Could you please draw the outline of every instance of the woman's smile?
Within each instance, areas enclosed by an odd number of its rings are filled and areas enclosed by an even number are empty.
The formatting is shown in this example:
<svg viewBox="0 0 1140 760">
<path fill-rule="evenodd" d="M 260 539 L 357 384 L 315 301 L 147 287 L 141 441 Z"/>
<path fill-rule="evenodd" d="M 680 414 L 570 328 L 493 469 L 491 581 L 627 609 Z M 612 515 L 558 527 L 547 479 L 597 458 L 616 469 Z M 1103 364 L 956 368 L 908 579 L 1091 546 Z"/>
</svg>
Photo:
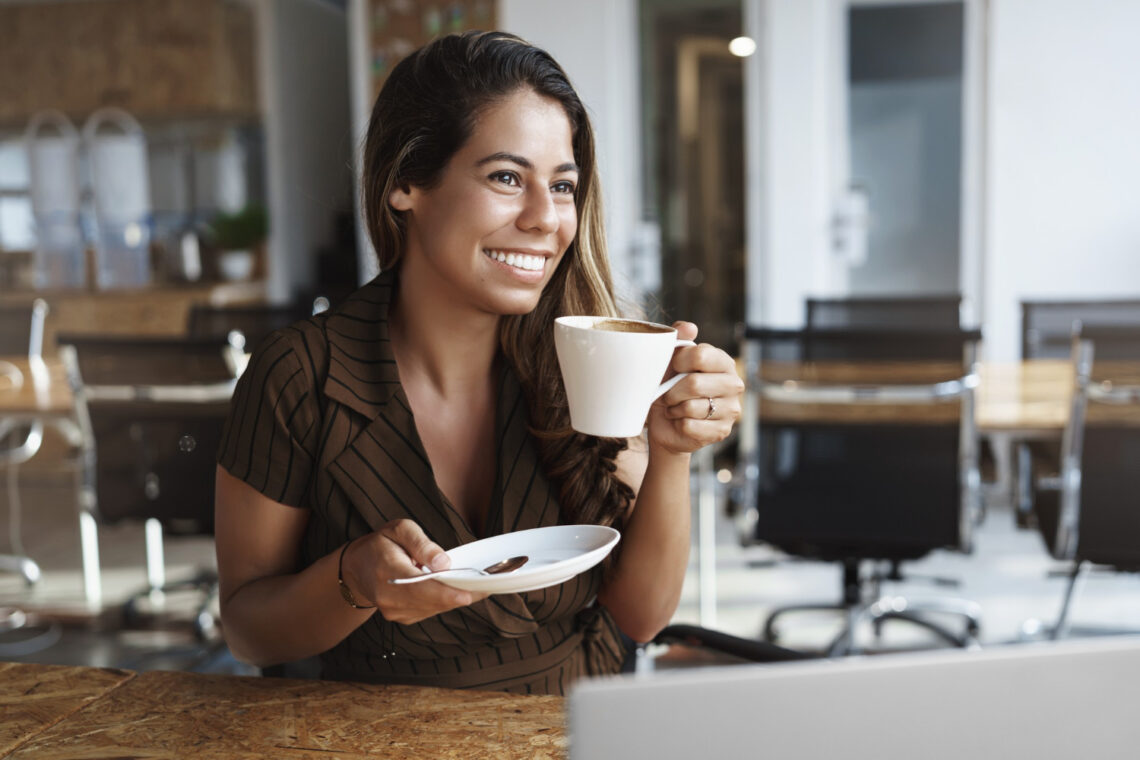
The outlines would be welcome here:
<svg viewBox="0 0 1140 760">
<path fill-rule="evenodd" d="M 513 275 L 528 281 L 541 281 L 544 276 L 546 263 L 551 254 L 543 253 L 534 253 L 512 249 L 484 249 L 483 253 Z"/>
</svg>

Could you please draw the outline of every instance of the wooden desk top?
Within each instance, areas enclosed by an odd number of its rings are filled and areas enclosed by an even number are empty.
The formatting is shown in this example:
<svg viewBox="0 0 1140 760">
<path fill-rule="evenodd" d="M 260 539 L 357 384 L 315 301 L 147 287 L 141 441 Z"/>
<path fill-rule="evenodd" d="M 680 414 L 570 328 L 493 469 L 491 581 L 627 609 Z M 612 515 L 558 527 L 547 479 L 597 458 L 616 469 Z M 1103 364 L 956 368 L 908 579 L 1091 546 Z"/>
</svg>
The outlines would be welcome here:
<svg viewBox="0 0 1140 760">
<path fill-rule="evenodd" d="M 335 756 L 339 758 L 562 758 L 567 748 L 562 698 L 401 686 L 206 675 L 152 671 L 126 680 L 111 690 L 91 688 L 103 696 L 96 705 L 77 712 L 25 740 L 9 757 L 15 760 L 73 760 L 96 757 L 132 757 L 165 758 L 213 757 L 241 760 Z M 19 698 L 19 686 L 9 685 L 0 671 L 0 701 Z"/>
<path fill-rule="evenodd" d="M 26 356 L 0 356 L 0 416 L 7 418 L 42 418 L 46 416 L 70 416 L 73 411 L 73 398 L 62 361 L 54 357 L 47 357 L 33 365 Z M 16 387 L 4 374 L 5 364 L 16 367 L 22 377 L 22 383 Z"/>
<path fill-rule="evenodd" d="M 976 417 L 979 429 L 984 432 L 1012 432 L 1024 436 L 1057 436 L 1064 428 L 1070 415 L 1074 377 L 1073 363 L 1066 359 L 1037 359 L 1033 360 L 1000 362 L 981 362 L 979 371 L 980 382 L 977 394 Z"/>
<path fill-rule="evenodd" d="M 0 663 L 0 758 L 41 733 L 82 709 L 103 694 L 131 679 L 134 675 L 126 671 L 98 668 L 50 666 L 13 663 Z"/>
</svg>

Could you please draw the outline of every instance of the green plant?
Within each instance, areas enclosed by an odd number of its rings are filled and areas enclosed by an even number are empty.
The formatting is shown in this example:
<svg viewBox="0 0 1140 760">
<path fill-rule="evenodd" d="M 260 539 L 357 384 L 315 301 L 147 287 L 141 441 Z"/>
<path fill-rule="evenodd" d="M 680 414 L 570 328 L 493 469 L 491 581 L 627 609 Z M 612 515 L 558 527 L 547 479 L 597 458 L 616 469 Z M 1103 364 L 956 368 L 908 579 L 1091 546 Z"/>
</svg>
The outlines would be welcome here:
<svg viewBox="0 0 1140 760">
<path fill-rule="evenodd" d="M 264 240 L 268 233 L 268 222 L 266 210 L 258 204 L 251 204 L 232 214 L 220 213 L 210 223 L 213 243 L 222 250 L 237 250 L 253 248 Z"/>
</svg>

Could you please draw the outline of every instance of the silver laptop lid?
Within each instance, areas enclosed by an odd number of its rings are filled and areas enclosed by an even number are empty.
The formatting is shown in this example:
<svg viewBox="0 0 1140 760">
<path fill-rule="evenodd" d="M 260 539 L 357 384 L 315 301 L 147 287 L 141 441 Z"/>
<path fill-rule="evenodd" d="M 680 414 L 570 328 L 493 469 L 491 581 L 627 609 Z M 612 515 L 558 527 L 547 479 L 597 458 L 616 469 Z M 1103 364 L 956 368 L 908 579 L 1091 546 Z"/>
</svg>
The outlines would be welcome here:
<svg viewBox="0 0 1140 760">
<path fill-rule="evenodd" d="M 640 758 L 790 758 L 862 760 L 1061 758 L 1129 759 L 1140 757 L 1140 637 L 1121 638 L 998 647 L 977 652 L 956 650 L 871 657 L 660 672 L 648 675 L 583 681 L 570 693 L 568 706 L 571 760 L 598 760 Z"/>
</svg>

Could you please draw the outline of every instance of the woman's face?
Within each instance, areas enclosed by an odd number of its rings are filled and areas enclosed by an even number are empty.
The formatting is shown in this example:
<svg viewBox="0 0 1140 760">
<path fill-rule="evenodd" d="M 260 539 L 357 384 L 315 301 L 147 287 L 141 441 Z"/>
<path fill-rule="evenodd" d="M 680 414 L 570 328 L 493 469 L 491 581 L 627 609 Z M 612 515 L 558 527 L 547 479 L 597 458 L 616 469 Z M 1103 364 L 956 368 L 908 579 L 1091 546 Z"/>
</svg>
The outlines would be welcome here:
<svg viewBox="0 0 1140 760">
<path fill-rule="evenodd" d="M 578 172 L 573 153 L 571 125 L 560 103 L 523 88 L 489 106 L 476 121 L 470 138 L 448 162 L 437 185 L 430 189 L 414 187 L 394 190 L 388 201 L 405 215 L 406 243 L 400 278 L 426 277 L 435 292 L 449 304 L 466 304 L 491 314 L 524 314 L 535 308 L 544 289 L 577 231 L 577 215 L 574 201 Z"/>
</svg>

